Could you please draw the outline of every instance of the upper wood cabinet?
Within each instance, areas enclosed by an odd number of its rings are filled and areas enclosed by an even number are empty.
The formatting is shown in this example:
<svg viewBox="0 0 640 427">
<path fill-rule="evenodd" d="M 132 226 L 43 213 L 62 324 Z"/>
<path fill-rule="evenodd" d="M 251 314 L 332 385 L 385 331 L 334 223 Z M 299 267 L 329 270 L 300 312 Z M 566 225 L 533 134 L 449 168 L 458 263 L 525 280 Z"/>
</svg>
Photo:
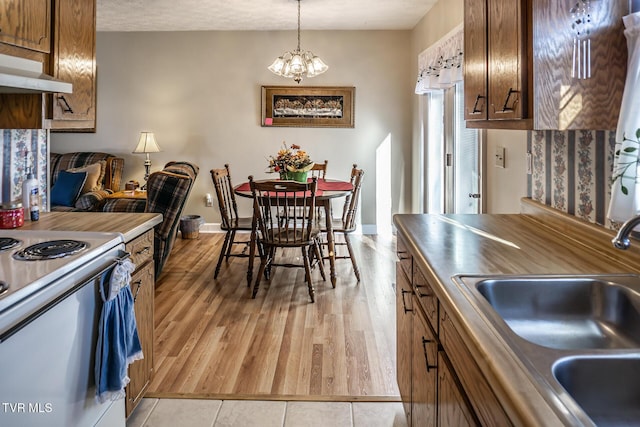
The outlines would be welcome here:
<svg viewBox="0 0 640 427">
<path fill-rule="evenodd" d="M 55 0 L 51 1 L 22 0 L 1 2 L 8 11 L 30 23 L 34 18 L 29 14 L 31 9 L 47 15 L 47 32 L 46 45 L 48 54 L 16 46 L 12 40 L 8 41 L 0 37 L 0 53 L 23 57 L 43 62 L 43 70 L 60 80 L 73 83 L 73 94 L 0 94 L 0 129 L 36 129 L 49 127 L 54 131 L 73 131 L 90 132 L 95 131 L 96 121 L 96 62 L 95 57 L 96 35 L 96 0 Z M 4 33 L 4 27 L 0 33 Z"/>
<path fill-rule="evenodd" d="M 53 94 L 50 99 L 51 130 L 74 130 L 95 131 L 96 111 L 96 62 L 95 57 L 96 35 L 95 25 L 96 13 L 96 0 L 54 0 L 54 17 L 53 50 L 51 57 L 51 71 L 54 77 L 73 84 L 73 94 Z"/>
<path fill-rule="evenodd" d="M 591 78 L 581 79 L 572 76 L 573 68 L 573 37 L 570 9 L 576 4 L 575 0 L 536 0 L 533 12 L 534 25 L 533 70 L 535 108 L 534 129 L 577 129 L 610 130 L 616 129 L 626 77 L 627 61 L 627 48 L 622 17 L 630 13 L 628 1 L 591 1 L 592 30 L 589 39 L 590 47 L 590 64 Z"/>
<path fill-rule="evenodd" d="M 465 57 L 464 68 L 465 90 L 465 118 L 469 128 L 534 129 L 566 130 L 571 129 L 615 129 L 625 81 L 627 54 L 623 30 L 622 17 L 630 12 L 628 2 L 591 2 L 592 24 L 590 35 L 590 78 L 580 79 L 573 70 L 574 31 L 571 10 L 576 4 L 575 0 L 465 0 L 464 22 L 465 28 Z"/>
<path fill-rule="evenodd" d="M 47 53 L 50 52 L 50 27 L 51 17 L 50 0 L 4 0 L 1 2 L 0 19 L 0 42 L 33 50 Z"/>
<path fill-rule="evenodd" d="M 465 120 L 487 120 L 487 24 L 486 20 L 487 14 L 487 1 L 465 1 L 464 12 L 464 108 Z"/>
<path fill-rule="evenodd" d="M 528 33 L 526 9 L 526 0 L 489 0 L 487 9 L 488 13 L 487 49 L 488 59 L 488 107 L 487 111 L 489 120 L 523 119 L 527 117 L 527 61 L 526 42 L 528 38 Z"/>
<path fill-rule="evenodd" d="M 465 90 L 465 117 L 468 127 L 502 127 L 525 128 L 532 126 L 528 116 L 530 109 L 528 104 L 530 89 L 528 85 L 528 70 L 530 21 L 529 16 L 530 0 L 465 0 L 464 22 L 465 30 L 465 53 L 464 68 Z"/>
</svg>

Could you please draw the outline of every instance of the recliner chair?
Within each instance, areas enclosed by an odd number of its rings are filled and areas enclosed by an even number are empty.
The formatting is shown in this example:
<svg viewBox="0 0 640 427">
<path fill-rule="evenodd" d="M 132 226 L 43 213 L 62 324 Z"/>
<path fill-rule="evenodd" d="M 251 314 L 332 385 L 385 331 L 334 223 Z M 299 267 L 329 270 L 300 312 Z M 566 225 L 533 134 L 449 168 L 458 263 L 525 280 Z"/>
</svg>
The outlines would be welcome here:
<svg viewBox="0 0 640 427">
<path fill-rule="evenodd" d="M 137 199 L 107 199 L 102 210 L 106 212 L 134 212 L 159 213 L 163 215 L 163 221 L 154 228 L 154 251 L 155 271 L 156 279 L 159 275 L 168 258 L 176 237 L 177 230 L 182 212 L 194 182 L 199 172 L 199 167 L 193 163 L 172 161 L 166 164 L 163 170 L 154 172 L 149 176 L 147 183 L 147 200 Z"/>
</svg>

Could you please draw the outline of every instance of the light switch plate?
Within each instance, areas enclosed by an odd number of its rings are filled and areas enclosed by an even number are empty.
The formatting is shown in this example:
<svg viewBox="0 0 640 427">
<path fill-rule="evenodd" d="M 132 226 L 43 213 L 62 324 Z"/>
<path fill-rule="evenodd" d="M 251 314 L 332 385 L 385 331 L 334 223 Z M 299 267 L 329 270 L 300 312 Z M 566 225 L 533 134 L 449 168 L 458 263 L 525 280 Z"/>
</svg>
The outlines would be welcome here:
<svg viewBox="0 0 640 427">
<path fill-rule="evenodd" d="M 496 146 L 495 151 L 495 165 L 496 167 L 505 168 L 505 148 L 501 146 Z"/>
</svg>

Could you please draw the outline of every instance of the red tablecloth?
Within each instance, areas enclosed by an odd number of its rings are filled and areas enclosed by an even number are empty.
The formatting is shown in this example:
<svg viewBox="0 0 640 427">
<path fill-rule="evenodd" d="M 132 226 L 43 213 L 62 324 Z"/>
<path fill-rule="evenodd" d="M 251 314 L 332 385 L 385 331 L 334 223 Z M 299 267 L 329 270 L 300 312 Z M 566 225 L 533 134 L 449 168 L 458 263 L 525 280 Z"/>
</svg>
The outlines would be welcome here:
<svg viewBox="0 0 640 427">
<path fill-rule="evenodd" d="M 334 181 L 330 180 L 318 179 L 318 185 L 316 193 L 316 196 L 321 196 L 323 191 L 350 191 L 353 187 L 351 183 L 346 181 Z M 245 182 L 237 187 L 235 191 L 244 192 L 251 192 L 249 182 Z M 311 179 L 308 179 L 308 182 L 311 182 Z"/>
</svg>

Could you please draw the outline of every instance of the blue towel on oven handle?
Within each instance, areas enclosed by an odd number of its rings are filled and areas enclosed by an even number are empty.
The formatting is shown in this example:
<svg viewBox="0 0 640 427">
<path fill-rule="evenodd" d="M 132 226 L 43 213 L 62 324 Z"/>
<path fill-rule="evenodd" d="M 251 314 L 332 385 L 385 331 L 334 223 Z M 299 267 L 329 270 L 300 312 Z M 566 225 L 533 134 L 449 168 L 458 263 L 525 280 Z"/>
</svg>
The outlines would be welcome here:
<svg viewBox="0 0 640 427">
<path fill-rule="evenodd" d="M 125 396 L 125 387 L 129 382 L 127 371 L 128 365 L 136 360 L 142 359 L 143 355 L 137 331 L 134 309 L 134 301 L 130 287 L 131 274 L 136 267 L 129 259 L 125 259 L 100 277 L 100 292 L 103 302 L 103 306 L 99 322 L 98 342 L 96 347 L 95 364 L 96 399 L 100 403 L 110 400 L 116 400 Z M 107 288 L 105 293 L 105 284 Z"/>
</svg>

